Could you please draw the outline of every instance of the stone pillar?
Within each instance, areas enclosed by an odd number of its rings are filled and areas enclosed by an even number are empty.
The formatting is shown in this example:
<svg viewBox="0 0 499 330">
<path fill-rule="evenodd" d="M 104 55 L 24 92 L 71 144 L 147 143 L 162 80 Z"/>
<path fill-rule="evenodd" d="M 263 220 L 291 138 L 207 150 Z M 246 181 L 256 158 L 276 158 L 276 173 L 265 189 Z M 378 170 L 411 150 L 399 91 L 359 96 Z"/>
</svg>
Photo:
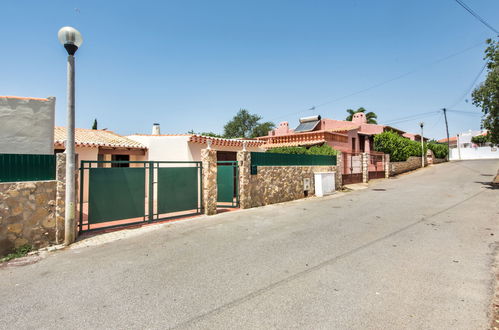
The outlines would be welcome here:
<svg viewBox="0 0 499 330">
<path fill-rule="evenodd" d="M 384 157 L 384 162 L 385 178 L 389 178 L 390 174 L 390 156 L 389 154 L 385 154 Z"/>
<path fill-rule="evenodd" d="M 362 181 L 363 183 L 367 183 L 369 178 L 368 176 L 369 174 L 369 155 L 366 153 L 362 153 L 361 156 L 362 175 Z"/>
<path fill-rule="evenodd" d="M 239 194 L 240 208 L 244 209 L 251 208 L 251 189 L 250 185 L 251 169 L 251 153 L 247 151 L 239 151 L 237 154 L 237 158 L 239 169 Z"/>
<path fill-rule="evenodd" d="M 66 178 L 66 153 L 58 153 L 56 156 L 56 208 L 55 216 L 56 234 L 56 244 L 61 244 L 64 242 L 65 220 L 65 210 Z M 78 206 L 78 180 L 79 166 L 76 166 L 75 171 L 75 175 L 74 179 L 76 183 L 75 186 L 75 195 L 74 197 L 75 205 Z M 78 211 L 75 223 L 75 237 L 77 237 L 78 231 L 79 215 Z M 75 156 L 77 165 L 78 163 L 78 155 Z"/>
<path fill-rule="evenodd" d="M 201 150 L 201 155 L 203 175 L 203 205 L 204 211 L 206 215 L 212 215 L 216 214 L 217 202 L 217 155 L 216 150 L 208 149 Z"/>
<path fill-rule="evenodd" d="M 337 158 L 336 173 L 335 178 L 335 182 L 336 190 L 341 190 L 342 188 L 342 179 L 343 163 L 343 159 L 342 152 L 340 151 L 338 151 L 336 156 Z"/>
</svg>

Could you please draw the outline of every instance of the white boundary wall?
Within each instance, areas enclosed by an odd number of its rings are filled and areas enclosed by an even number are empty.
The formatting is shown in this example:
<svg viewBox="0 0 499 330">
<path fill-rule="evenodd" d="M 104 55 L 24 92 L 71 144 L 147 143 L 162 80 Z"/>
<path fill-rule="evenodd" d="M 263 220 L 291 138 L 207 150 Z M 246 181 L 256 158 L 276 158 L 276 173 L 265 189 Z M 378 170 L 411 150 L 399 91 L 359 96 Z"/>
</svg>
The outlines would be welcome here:
<svg viewBox="0 0 499 330">
<path fill-rule="evenodd" d="M 485 146 L 487 147 L 465 148 L 459 148 L 461 149 L 455 148 L 451 149 L 450 160 L 461 160 L 484 159 L 499 159 L 499 147 L 495 147 Z"/>
<path fill-rule="evenodd" d="M 54 154 L 54 135 L 55 97 L 50 97 L 46 99 L 0 96 L 0 153 L 9 154 Z"/>
</svg>

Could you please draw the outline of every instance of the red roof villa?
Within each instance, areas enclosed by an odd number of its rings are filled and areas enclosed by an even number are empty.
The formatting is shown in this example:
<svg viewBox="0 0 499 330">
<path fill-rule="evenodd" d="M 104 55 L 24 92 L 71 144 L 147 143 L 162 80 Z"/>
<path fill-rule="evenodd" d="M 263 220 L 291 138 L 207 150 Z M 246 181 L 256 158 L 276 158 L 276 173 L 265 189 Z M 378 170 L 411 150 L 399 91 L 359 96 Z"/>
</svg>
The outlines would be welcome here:
<svg viewBox="0 0 499 330">
<path fill-rule="evenodd" d="M 294 129 L 289 128 L 289 122 L 281 122 L 277 128 L 269 132 L 268 136 L 257 137 L 266 142 L 262 147 L 267 149 L 271 148 L 289 146 L 308 146 L 326 144 L 337 150 L 350 153 L 361 152 L 369 152 L 373 149 L 374 139 L 374 135 L 387 131 L 393 131 L 403 136 L 405 132 L 389 126 L 376 124 L 368 124 L 364 113 L 355 113 L 351 121 L 338 120 L 323 118 L 316 116 L 301 118 L 299 126 Z M 421 136 L 411 134 L 412 136 L 405 137 L 416 140 Z"/>
</svg>

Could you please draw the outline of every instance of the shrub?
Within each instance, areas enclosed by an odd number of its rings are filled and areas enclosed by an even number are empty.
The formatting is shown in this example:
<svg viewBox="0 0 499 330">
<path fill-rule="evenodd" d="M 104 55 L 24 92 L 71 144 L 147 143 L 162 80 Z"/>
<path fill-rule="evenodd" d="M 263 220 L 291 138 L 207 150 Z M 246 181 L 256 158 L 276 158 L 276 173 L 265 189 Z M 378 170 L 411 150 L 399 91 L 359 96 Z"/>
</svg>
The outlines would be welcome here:
<svg viewBox="0 0 499 330">
<path fill-rule="evenodd" d="M 431 143 L 428 143 L 428 149 L 432 150 L 436 158 L 446 158 L 448 153 L 447 145 L 437 143 L 433 142 L 429 142 Z"/>
<path fill-rule="evenodd" d="M 486 143 L 491 141 L 489 134 L 485 135 L 481 135 L 475 136 L 471 138 L 471 142 L 480 145 L 482 145 Z"/>
<path fill-rule="evenodd" d="M 422 155 L 421 142 L 411 140 L 403 137 L 396 133 L 392 131 L 388 131 L 377 135 L 374 138 L 374 149 L 377 151 L 383 152 L 390 155 L 390 160 L 395 162 L 400 161 L 405 161 L 411 156 L 421 157 Z M 423 154 L 425 155 L 428 148 L 426 143 L 424 143 Z"/>
<path fill-rule="evenodd" d="M 294 154 L 320 155 L 326 155 L 328 156 L 337 155 L 337 151 L 328 145 L 325 144 L 320 146 L 313 146 L 307 149 L 306 147 L 281 147 L 269 149 L 265 152 L 273 153 Z"/>
</svg>

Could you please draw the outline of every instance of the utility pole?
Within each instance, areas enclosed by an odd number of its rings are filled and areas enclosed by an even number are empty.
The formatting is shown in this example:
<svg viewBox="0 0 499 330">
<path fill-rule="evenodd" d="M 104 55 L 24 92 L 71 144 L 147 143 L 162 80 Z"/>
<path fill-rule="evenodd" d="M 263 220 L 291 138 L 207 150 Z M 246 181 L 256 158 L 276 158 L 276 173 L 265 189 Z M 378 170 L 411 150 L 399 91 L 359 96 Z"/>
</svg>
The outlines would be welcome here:
<svg viewBox="0 0 499 330">
<path fill-rule="evenodd" d="M 446 129 L 447 140 L 448 150 L 447 160 L 450 160 L 450 140 L 449 136 L 448 123 L 446 113 L 446 108 L 442 108 L 443 112 L 445 121 Z"/>
<path fill-rule="evenodd" d="M 424 161 L 426 156 L 424 152 L 424 138 L 423 131 L 424 123 L 422 122 L 420 122 L 421 132 L 421 142 L 422 158 L 421 156 L 422 164 L 422 168 L 424 168 L 425 161 Z"/>
</svg>

